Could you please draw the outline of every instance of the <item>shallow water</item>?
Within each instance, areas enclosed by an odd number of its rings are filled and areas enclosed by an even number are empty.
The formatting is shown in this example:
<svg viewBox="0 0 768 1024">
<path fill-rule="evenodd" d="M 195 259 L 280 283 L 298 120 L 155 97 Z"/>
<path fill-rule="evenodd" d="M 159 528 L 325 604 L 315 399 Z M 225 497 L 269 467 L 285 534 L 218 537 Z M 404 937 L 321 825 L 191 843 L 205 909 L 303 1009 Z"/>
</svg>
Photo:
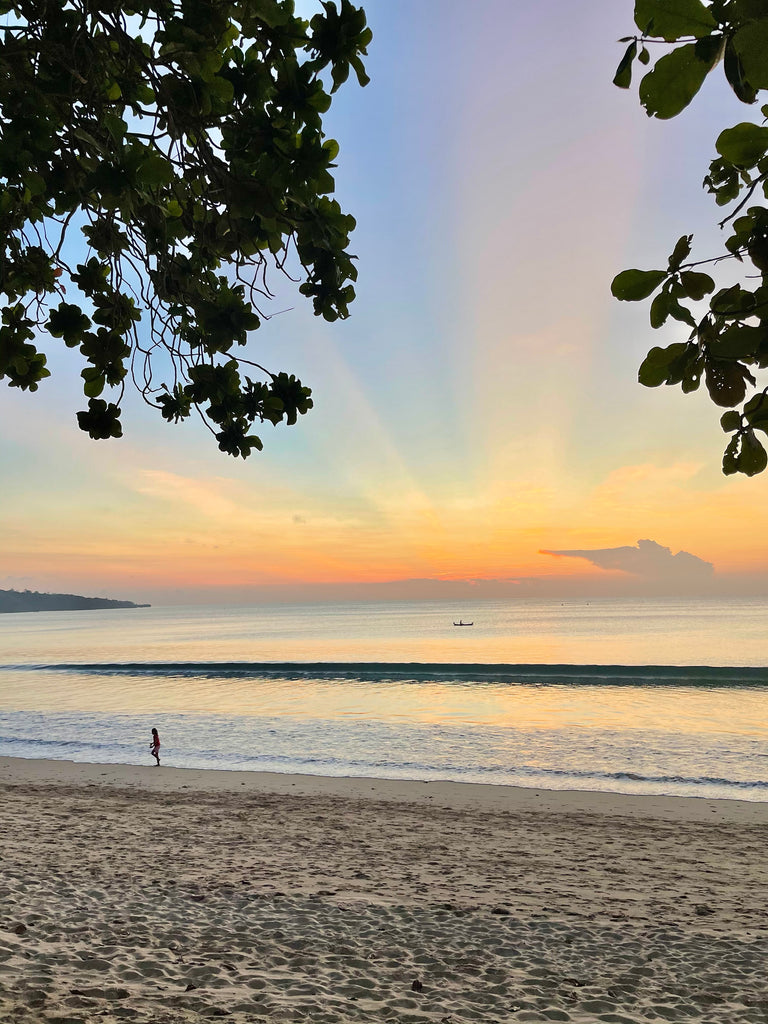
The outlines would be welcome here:
<svg viewBox="0 0 768 1024">
<path fill-rule="evenodd" d="M 0 754 L 148 764 L 149 727 L 160 728 L 165 763 L 181 766 L 502 783 L 550 788 L 768 799 L 768 659 L 764 631 L 768 608 L 763 602 L 603 602 L 576 603 L 492 602 L 469 609 L 436 603 L 418 604 L 146 609 L 0 616 Z M 460 617 L 476 621 L 470 629 L 452 627 Z"/>
</svg>

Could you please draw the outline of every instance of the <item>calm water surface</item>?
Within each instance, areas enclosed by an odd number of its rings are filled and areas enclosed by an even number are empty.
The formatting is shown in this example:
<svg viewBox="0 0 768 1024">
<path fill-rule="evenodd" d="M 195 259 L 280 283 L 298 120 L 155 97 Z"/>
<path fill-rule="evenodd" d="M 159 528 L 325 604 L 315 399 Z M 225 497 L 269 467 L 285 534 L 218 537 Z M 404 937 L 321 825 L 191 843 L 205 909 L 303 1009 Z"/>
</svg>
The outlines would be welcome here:
<svg viewBox="0 0 768 1024">
<path fill-rule="evenodd" d="M 148 763 L 148 732 L 153 724 L 162 731 L 164 762 L 175 765 L 400 778 L 442 778 L 544 787 L 768 799 L 768 604 L 763 602 L 649 601 L 489 602 L 472 607 L 438 603 L 227 608 L 161 608 L 0 616 L 0 754 L 104 762 Z M 459 617 L 476 623 L 467 629 L 452 626 Z M 721 666 L 723 671 L 699 670 L 690 666 Z"/>
</svg>

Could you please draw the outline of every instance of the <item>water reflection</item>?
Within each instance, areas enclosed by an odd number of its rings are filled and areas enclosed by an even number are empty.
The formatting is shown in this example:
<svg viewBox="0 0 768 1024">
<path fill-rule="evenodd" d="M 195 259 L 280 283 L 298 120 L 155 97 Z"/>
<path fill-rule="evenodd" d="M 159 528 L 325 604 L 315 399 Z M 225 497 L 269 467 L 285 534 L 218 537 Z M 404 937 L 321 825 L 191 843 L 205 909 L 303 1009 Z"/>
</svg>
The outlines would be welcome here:
<svg viewBox="0 0 768 1024">
<path fill-rule="evenodd" d="M 755 601 L 668 600 L 642 601 L 541 602 L 529 601 L 483 602 L 472 608 L 436 602 L 357 605 L 316 605 L 233 608 L 158 608 L 8 615 L 0 616 L 0 659 L 4 664 L 103 661 L 383 661 L 575 664 L 768 665 L 765 625 L 768 620 L 768 603 Z M 456 630 L 451 623 L 463 616 L 476 622 L 471 629 Z"/>
<path fill-rule="evenodd" d="M 24 670 L 0 672 L 2 707 L 13 710 L 110 712 L 123 714 L 182 713 L 337 720 L 342 719 L 500 727 L 526 730 L 561 729 L 655 730 L 678 733 L 721 734 L 725 733 L 768 738 L 768 691 L 764 689 L 711 689 L 682 687 L 519 685 L 485 683 L 393 682 L 379 683 L 348 680 L 229 678 L 174 676 L 124 676 Z"/>
</svg>

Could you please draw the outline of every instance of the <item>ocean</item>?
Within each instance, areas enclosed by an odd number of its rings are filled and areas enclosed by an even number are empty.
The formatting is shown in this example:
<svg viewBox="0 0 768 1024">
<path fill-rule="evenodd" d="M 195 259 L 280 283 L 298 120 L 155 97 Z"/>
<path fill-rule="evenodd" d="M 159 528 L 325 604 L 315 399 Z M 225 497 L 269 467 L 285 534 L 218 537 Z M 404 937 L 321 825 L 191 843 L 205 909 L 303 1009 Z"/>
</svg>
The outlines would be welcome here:
<svg viewBox="0 0 768 1024">
<path fill-rule="evenodd" d="M 161 732 L 163 763 L 172 766 L 402 779 L 466 781 L 540 788 L 768 800 L 768 601 L 620 600 L 561 601 L 490 601 L 460 606 L 443 602 L 230 607 L 168 607 L 0 615 L 0 756 L 150 765 L 149 740 L 153 725 Z"/>
</svg>

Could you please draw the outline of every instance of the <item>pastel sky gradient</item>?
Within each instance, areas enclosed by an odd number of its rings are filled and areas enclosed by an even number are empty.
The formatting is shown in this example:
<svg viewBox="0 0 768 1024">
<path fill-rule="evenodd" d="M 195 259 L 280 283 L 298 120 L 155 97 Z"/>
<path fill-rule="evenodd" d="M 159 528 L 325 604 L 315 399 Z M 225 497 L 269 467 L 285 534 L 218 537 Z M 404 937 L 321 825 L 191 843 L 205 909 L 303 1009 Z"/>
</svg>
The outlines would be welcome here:
<svg viewBox="0 0 768 1024">
<path fill-rule="evenodd" d="M 296 373 L 314 389 L 315 409 L 293 428 L 264 429 L 265 452 L 244 462 L 219 454 L 212 438 L 195 422 L 169 427 L 136 399 L 125 405 L 123 440 L 95 443 L 78 431 L 73 412 L 83 406 L 76 359 L 56 341 L 47 346 L 55 376 L 31 396 L 0 386 L 0 586 L 96 594 L 162 603 L 358 596 L 448 595 L 471 585 L 479 596 L 689 591 L 764 595 L 768 589 L 768 533 L 764 530 L 768 480 L 722 477 L 719 414 L 704 395 L 639 387 L 636 370 L 647 348 L 679 339 L 680 331 L 650 332 L 645 304 L 617 304 L 610 294 L 610 280 L 623 267 L 659 265 L 680 234 L 694 229 L 701 254 L 716 253 L 715 207 L 700 188 L 718 130 L 751 115 L 718 82 L 708 83 L 690 110 L 673 122 L 649 121 L 635 96 L 610 84 L 622 49 L 615 40 L 633 29 L 631 0 L 541 0 L 535 5 L 496 0 L 370 0 L 365 6 L 375 35 L 367 65 L 372 84 L 342 89 L 326 124 L 341 145 L 336 196 L 359 220 L 352 247 L 359 257 L 360 281 L 350 320 L 333 326 L 316 319 L 288 284 L 280 284 L 275 309 L 294 306 L 258 331 L 253 349 L 261 363 Z M 697 557 L 715 570 L 692 580 L 601 567 L 582 557 L 545 554 L 636 546 L 641 538 Z"/>
</svg>

